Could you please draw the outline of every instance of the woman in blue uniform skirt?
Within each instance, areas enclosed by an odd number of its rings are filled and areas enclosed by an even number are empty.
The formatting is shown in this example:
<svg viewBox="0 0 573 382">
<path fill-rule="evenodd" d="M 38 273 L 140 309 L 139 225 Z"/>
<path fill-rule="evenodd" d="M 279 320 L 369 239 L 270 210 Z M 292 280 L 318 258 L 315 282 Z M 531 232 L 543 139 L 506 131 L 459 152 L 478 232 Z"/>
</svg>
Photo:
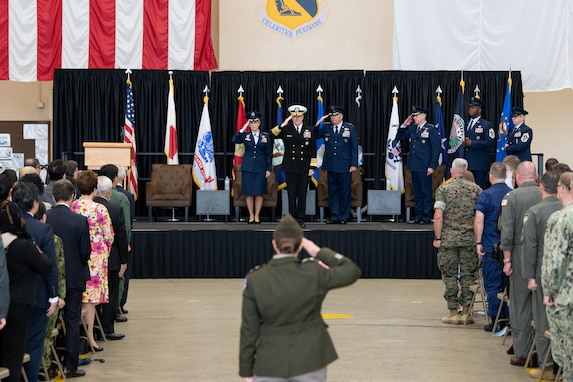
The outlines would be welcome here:
<svg viewBox="0 0 573 382">
<path fill-rule="evenodd" d="M 244 143 L 244 154 L 241 167 L 242 175 L 242 194 L 245 195 L 247 208 L 249 213 L 249 224 L 260 224 L 260 218 L 259 214 L 263 204 L 263 196 L 267 190 L 267 179 L 270 175 L 272 170 L 272 143 L 269 134 L 260 130 L 261 120 L 261 112 L 255 111 L 246 113 L 247 121 L 243 127 L 233 136 L 232 143 L 239 144 Z"/>
</svg>

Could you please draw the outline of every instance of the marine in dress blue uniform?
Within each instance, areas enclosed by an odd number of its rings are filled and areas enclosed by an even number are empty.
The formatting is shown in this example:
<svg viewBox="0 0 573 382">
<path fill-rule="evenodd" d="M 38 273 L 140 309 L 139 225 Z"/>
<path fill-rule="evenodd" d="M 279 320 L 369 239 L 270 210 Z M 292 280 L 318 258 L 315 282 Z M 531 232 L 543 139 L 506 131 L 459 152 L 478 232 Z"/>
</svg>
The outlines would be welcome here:
<svg viewBox="0 0 573 382">
<path fill-rule="evenodd" d="M 514 155 L 518 157 L 521 162 L 526 161 L 531 161 L 532 159 L 530 149 L 533 136 L 532 129 L 524 123 L 525 117 L 528 113 L 527 111 L 520 107 L 512 107 L 512 119 L 515 126 L 508 132 L 507 139 L 507 143 L 505 147 L 505 151 L 507 155 Z"/>
<path fill-rule="evenodd" d="M 263 196 L 267 190 L 267 177 L 270 176 L 272 169 L 272 142 L 269 134 L 260 130 L 261 113 L 257 111 L 251 111 L 246 114 L 247 121 L 243 127 L 233 136 L 232 143 L 239 144 L 244 144 L 244 154 L 241 166 L 242 178 L 242 194 L 246 196 L 246 201 L 249 212 L 249 223 L 260 223 L 259 215 L 263 202 Z M 247 127 L 251 127 L 250 131 L 246 131 Z"/>
<path fill-rule="evenodd" d="M 469 110 L 470 119 L 466 122 L 465 140 L 461 143 L 464 147 L 464 157 L 468 162 L 468 170 L 472 172 L 476 183 L 484 190 L 487 185 L 487 176 L 490 164 L 489 155 L 489 150 L 495 146 L 496 142 L 496 137 L 494 128 L 492 124 L 481 116 L 482 111 L 485 107 L 484 103 L 481 99 L 473 97 L 469 104 Z"/>
<path fill-rule="evenodd" d="M 290 115 L 282 124 L 275 127 L 271 130 L 271 135 L 284 141 L 285 151 L 282 165 L 282 169 L 285 173 L 288 192 L 289 212 L 299 223 L 303 227 L 305 226 L 304 221 L 306 202 L 306 195 L 310 176 L 312 176 L 316 167 L 316 142 L 314 126 L 304 124 L 303 121 L 307 108 L 301 105 L 293 105 L 288 108 Z"/>
<path fill-rule="evenodd" d="M 412 222 L 423 224 L 430 224 L 432 216 L 432 174 L 438 165 L 438 159 L 440 152 L 441 143 L 439 134 L 435 126 L 426 122 L 426 118 L 428 113 L 428 109 L 418 106 L 414 106 L 412 114 L 406 119 L 397 132 L 396 139 L 399 140 L 409 139 L 410 147 L 410 151 L 408 156 L 407 169 L 411 171 L 415 200 L 415 218 Z"/>
<path fill-rule="evenodd" d="M 352 172 L 357 170 L 358 166 L 358 136 L 356 127 L 353 124 L 343 121 L 344 113 L 344 109 L 339 106 L 331 106 L 327 110 L 328 114 L 320 118 L 316 125 L 316 135 L 317 139 L 324 138 L 325 151 L 323 158 L 322 168 L 328 172 L 328 186 L 329 208 L 331 212 L 330 224 L 346 224 L 350 216 L 351 198 L 351 190 Z M 330 117 L 330 123 L 324 123 L 322 128 L 317 128 L 327 117 Z"/>
</svg>

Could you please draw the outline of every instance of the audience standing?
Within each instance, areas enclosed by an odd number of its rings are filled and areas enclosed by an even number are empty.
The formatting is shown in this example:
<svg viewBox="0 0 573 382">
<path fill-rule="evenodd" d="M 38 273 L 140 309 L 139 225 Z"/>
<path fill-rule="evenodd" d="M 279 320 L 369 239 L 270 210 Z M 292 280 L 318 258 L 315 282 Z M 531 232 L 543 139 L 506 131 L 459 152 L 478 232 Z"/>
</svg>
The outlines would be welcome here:
<svg viewBox="0 0 573 382">
<path fill-rule="evenodd" d="M 501 242 L 500 247 L 503 252 L 504 272 L 509 278 L 510 315 L 514 354 L 509 363 L 518 366 L 524 366 L 531 344 L 531 336 L 532 332 L 531 325 L 532 316 L 531 293 L 527 286 L 528 282 L 524 275 L 523 252 L 523 219 L 526 211 L 531 207 L 541 201 L 541 193 L 536 182 L 537 176 L 535 165 L 531 162 L 527 161 L 520 163 L 516 170 L 515 177 L 517 188 L 505 196 L 502 202 L 501 216 L 498 228 L 502 231 L 500 238 Z"/>
<path fill-rule="evenodd" d="M 4 381 L 13 382 L 20 382 L 23 359 L 30 320 L 31 308 L 36 302 L 36 274 L 48 275 L 52 269 L 53 265 L 51 260 L 39 250 L 25 229 L 25 224 L 18 206 L 14 202 L 4 201 L 0 206 L 0 228 L 3 244 L 6 251 L 6 260 L 9 277 L 10 297 L 10 303 L 5 326 L 0 332 L 0 366 L 8 368 L 11 375 Z"/>
<path fill-rule="evenodd" d="M 573 381 L 573 260 L 572 256 L 573 250 L 573 172 L 562 173 L 559 181 L 557 195 L 564 208 L 548 218 L 544 242 L 544 252 L 541 273 L 541 279 L 549 326 L 552 334 L 551 349 L 554 361 L 563 367 L 563 381 Z"/>
<path fill-rule="evenodd" d="M 481 189 L 478 185 L 465 179 L 464 176 L 467 171 L 467 160 L 457 157 L 452 163 L 450 180 L 440 185 L 436 191 L 434 219 L 434 235 L 433 246 L 438 249 L 438 265 L 445 287 L 444 297 L 450 313 L 442 318 L 442 323 L 451 324 L 473 323 L 473 319 L 469 315 L 469 306 L 473 297 L 469 287 L 474 281 L 479 258 L 475 255 L 474 246 L 473 219 L 474 214 L 473 209 L 478 199 Z M 458 307 L 462 306 L 462 314 L 458 314 Z"/>
<path fill-rule="evenodd" d="M 84 216 L 71 212 L 70 207 L 75 198 L 75 188 L 67 179 L 55 182 L 52 190 L 54 200 L 56 205 L 46 213 L 47 217 L 47 224 L 51 225 L 54 233 L 60 237 L 63 243 L 65 262 L 66 294 L 64 312 L 64 320 L 66 332 L 64 360 L 64 373 L 66 377 L 80 377 L 85 375 L 85 371 L 77 369 L 79 356 L 80 326 L 82 299 L 82 295 L 86 288 L 86 282 L 91 279 L 87 264 L 90 257 L 91 251 L 88 221 Z"/>
<path fill-rule="evenodd" d="M 482 275 L 484 283 L 484 289 L 487 295 L 489 323 L 484 326 L 484 330 L 488 332 L 497 332 L 504 328 L 507 321 L 503 321 L 498 328 L 493 328 L 495 318 L 499 309 L 500 301 L 497 297 L 497 294 L 505 289 L 505 285 L 502 270 L 499 259 L 492 257 L 494 246 L 498 244 L 500 240 L 497 225 L 502 198 L 512 189 L 505 183 L 506 175 L 506 167 L 503 163 L 495 162 L 490 166 L 489 177 L 489 181 L 492 186 L 481 193 L 475 206 L 474 231 L 476 246 L 476 251 L 482 261 Z M 508 319 L 509 313 L 507 305 L 504 303 L 500 316 L 502 319 Z"/>
</svg>

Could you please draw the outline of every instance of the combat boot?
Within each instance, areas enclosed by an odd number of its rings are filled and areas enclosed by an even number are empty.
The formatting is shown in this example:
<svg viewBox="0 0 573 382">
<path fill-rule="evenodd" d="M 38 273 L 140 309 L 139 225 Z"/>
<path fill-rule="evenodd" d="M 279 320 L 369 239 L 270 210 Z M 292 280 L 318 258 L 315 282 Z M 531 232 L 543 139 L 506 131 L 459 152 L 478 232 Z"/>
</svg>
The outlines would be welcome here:
<svg viewBox="0 0 573 382">
<path fill-rule="evenodd" d="M 447 324 L 451 324 L 455 325 L 461 323 L 460 319 L 460 315 L 458 313 L 457 309 L 451 309 L 449 314 L 441 319 L 441 322 Z"/>
<path fill-rule="evenodd" d="M 460 316 L 461 323 L 463 324 L 465 323 L 470 324 L 474 324 L 474 320 L 473 319 L 469 314 L 469 307 L 463 307 L 462 312 Z"/>
</svg>

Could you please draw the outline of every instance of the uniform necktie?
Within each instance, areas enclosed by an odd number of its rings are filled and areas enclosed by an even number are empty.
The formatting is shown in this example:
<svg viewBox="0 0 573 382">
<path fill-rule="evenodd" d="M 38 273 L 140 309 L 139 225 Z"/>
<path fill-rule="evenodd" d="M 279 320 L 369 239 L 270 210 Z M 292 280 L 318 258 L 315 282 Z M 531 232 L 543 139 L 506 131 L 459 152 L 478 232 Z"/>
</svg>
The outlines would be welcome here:
<svg viewBox="0 0 573 382">
<path fill-rule="evenodd" d="M 474 121 L 472 120 L 471 119 L 468 127 L 468 131 L 472 131 L 471 130 L 473 127 Z"/>
<path fill-rule="evenodd" d="M 337 126 L 335 128 L 335 134 L 338 135 L 339 133 L 340 128 L 341 127 Z"/>
</svg>

